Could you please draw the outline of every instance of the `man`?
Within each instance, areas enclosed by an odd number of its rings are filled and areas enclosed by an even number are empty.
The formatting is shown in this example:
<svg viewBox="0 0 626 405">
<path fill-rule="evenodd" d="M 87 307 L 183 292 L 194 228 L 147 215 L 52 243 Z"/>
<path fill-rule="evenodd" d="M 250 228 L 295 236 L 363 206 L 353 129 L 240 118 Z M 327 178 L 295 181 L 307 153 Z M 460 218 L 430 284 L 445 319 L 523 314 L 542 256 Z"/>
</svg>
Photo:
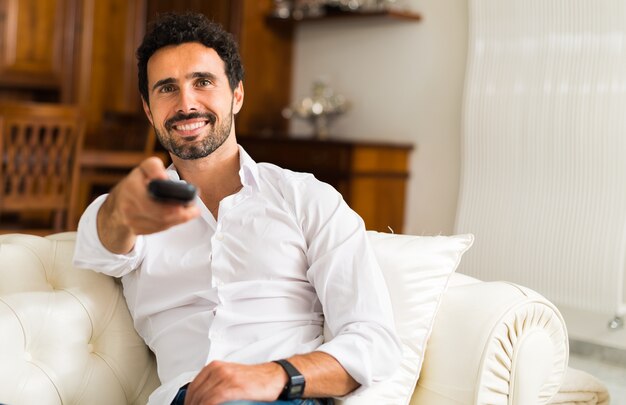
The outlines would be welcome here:
<svg viewBox="0 0 626 405">
<path fill-rule="evenodd" d="M 106 196 L 101 196 L 83 213 L 78 230 L 75 264 L 122 278 L 125 296 L 137 330 L 156 355 L 161 386 L 150 396 L 150 403 L 220 404 L 235 401 L 291 401 L 278 404 L 333 403 L 327 398 L 345 395 L 389 376 L 399 364 L 399 348 L 385 285 L 367 239 L 362 220 L 345 203 L 336 191 L 308 174 L 296 173 L 268 164 L 256 164 L 237 143 L 233 119 L 244 103 L 243 70 L 233 38 L 200 14 L 168 14 L 160 17 L 152 26 L 138 50 L 139 84 L 145 112 L 162 144 L 169 151 L 174 165 L 166 170 L 160 160 L 151 157 L 140 164 Z M 166 204 L 149 198 L 146 185 L 155 178 L 189 182 L 197 187 L 200 195 L 189 205 Z M 332 337 L 323 338 L 324 323 Z"/>
</svg>

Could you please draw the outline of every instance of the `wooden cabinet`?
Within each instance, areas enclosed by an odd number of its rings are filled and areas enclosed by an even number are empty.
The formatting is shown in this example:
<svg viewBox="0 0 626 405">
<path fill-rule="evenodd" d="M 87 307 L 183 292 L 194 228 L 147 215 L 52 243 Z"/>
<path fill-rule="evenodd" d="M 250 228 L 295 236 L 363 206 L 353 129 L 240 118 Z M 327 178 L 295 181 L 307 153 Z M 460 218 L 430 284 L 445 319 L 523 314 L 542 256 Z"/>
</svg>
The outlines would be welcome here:
<svg viewBox="0 0 626 405">
<path fill-rule="evenodd" d="M 390 227 L 395 233 L 401 233 L 403 228 L 407 178 L 409 177 L 408 158 L 413 146 L 405 144 L 377 143 L 372 142 L 281 138 L 257 138 L 248 136 L 238 138 L 239 142 L 257 162 L 269 162 L 291 170 L 312 173 L 320 180 L 329 183 L 341 193 L 347 203 L 364 219 L 367 229 L 388 232 Z"/>
<path fill-rule="evenodd" d="M 71 79 L 74 72 L 74 55 L 77 0 L 0 0 L 0 88 L 5 98 L 11 98 L 19 89 L 26 94 L 23 98 L 30 98 L 28 91 L 37 91 L 41 99 L 48 101 L 69 100 L 72 87 Z"/>
</svg>

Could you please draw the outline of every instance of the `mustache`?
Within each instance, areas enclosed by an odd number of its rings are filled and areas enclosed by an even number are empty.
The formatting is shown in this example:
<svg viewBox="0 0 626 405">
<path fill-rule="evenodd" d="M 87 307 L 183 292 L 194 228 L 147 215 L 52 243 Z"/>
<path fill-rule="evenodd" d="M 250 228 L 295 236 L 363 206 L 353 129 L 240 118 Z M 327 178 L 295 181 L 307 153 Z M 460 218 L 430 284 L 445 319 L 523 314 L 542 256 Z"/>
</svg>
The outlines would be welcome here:
<svg viewBox="0 0 626 405">
<path fill-rule="evenodd" d="M 215 124 L 217 118 L 214 114 L 210 113 L 194 112 L 187 114 L 181 113 L 179 112 L 165 121 L 164 125 L 167 130 L 171 130 L 176 123 L 186 120 L 193 119 L 202 118 L 207 120 L 211 125 Z"/>
</svg>

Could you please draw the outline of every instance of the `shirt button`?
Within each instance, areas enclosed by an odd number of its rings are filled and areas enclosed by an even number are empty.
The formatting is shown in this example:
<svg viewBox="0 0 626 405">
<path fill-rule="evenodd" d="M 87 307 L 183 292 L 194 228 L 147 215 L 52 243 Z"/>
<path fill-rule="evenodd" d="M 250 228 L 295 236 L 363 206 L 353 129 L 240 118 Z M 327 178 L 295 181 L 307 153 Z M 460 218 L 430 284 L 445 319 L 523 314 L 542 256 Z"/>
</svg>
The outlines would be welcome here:
<svg viewBox="0 0 626 405">
<path fill-rule="evenodd" d="M 216 238 L 218 241 L 222 241 L 223 239 L 223 235 L 222 233 L 218 233 L 216 236 Z"/>
</svg>

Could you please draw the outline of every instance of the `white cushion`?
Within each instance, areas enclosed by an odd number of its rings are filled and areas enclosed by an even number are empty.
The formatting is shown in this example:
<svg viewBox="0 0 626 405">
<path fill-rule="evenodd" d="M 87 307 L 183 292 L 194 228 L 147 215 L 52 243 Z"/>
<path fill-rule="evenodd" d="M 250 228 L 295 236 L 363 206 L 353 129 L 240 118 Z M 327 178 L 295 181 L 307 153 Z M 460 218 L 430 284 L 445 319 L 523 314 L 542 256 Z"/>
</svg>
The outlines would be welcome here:
<svg viewBox="0 0 626 405">
<path fill-rule="evenodd" d="M 428 339 L 430 335 L 441 298 L 447 287 L 450 277 L 456 269 L 463 254 L 472 245 L 474 238 L 471 234 L 451 236 L 423 236 L 397 235 L 374 232 L 368 232 L 376 255 L 383 272 L 391 298 L 397 332 L 402 343 L 402 357 L 401 366 L 391 378 L 347 398 L 341 402 L 345 405 L 357 405 L 380 404 L 399 405 L 408 404 L 419 376 Z"/>
</svg>

